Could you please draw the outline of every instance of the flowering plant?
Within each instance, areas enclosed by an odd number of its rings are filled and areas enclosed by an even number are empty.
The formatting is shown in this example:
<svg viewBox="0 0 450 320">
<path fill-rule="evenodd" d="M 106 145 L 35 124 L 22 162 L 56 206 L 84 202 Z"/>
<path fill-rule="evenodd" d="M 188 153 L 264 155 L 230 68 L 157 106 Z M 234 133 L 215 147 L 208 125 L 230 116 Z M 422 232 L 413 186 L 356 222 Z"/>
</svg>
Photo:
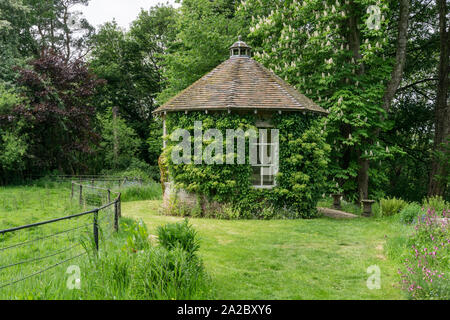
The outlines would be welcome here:
<svg viewBox="0 0 450 320">
<path fill-rule="evenodd" d="M 442 218 L 436 213 L 434 209 L 429 208 L 424 215 L 419 216 L 416 224 L 414 233 L 409 241 L 410 249 L 408 257 L 404 260 L 404 269 L 399 271 L 402 289 L 406 290 L 409 296 L 413 299 L 449 299 L 450 295 L 449 261 L 450 245 L 450 241 L 448 223 L 448 218 L 450 215 L 450 210 L 444 210 L 442 213 Z"/>
</svg>

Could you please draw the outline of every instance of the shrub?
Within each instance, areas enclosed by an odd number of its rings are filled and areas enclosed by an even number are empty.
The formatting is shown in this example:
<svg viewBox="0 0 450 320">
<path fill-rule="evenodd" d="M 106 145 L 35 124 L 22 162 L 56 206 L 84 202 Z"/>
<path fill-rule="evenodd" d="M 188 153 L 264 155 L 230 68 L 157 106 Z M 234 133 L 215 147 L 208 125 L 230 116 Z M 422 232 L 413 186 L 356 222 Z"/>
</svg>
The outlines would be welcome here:
<svg viewBox="0 0 450 320">
<path fill-rule="evenodd" d="M 407 257 L 404 262 L 404 266 L 403 270 L 399 270 L 401 277 L 401 283 L 402 287 L 412 299 L 441 299 L 448 300 L 450 297 L 450 281 L 448 272 L 449 268 L 450 248 L 450 234 L 447 222 L 439 220 L 433 209 L 428 209 L 423 219 L 419 219 L 414 233 L 409 240 L 409 251 Z"/>
<path fill-rule="evenodd" d="M 214 202 L 212 203 L 207 203 L 205 206 L 205 213 L 204 217 L 209 218 L 213 218 L 227 220 L 239 219 L 240 217 L 240 212 L 234 208 L 231 204 L 228 203 L 222 204 Z"/>
<path fill-rule="evenodd" d="M 145 181 L 159 181 L 160 179 L 159 172 L 159 168 L 156 166 L 152 166 L 141 160 L 133 158 L 128 168 L 120 174 L 123 176 L 137 177 Z"/>
<path fill-rule="evenodd" d="M 141 219 L 137 222 L 132 220 L 131 223 L 124 223 L 123 226 L 124 231 L 128 234 L 126 241 L 127 243 L 127 249 L 131 250 L 131 251 L 135 252 L 146 249 L 150 246 L 148 239 L 149 234 L 145 224 Z"/>
<path fill-rule="evenodd" d="M 168 199 L 163 209 L 163 214 L 170 215 L 182 217 L 200 217 L 202 213 L 202 209 L 198 198 L 197 201 L 188 203 L 188 202 L 180 200 L 177 194 L 172 194 Z"/>
<path fill-rule="evenodd" d="M 400 221 L 403 223 L 408 224 L 412 223 L 419 214 L 421 211 L 421 207 L 419 204 L 415 203 L 410 203 L 403 208 L 400 213 Z"/>
<path fill-rule="evenodd" d="M 375 217 L 381 217 L 381 209 L 380 202 L 376 202 L 372 205 L 372 210 L 374 218 Z"/>
<path fill-rule="evenodd" d="M 405 207 L 407 203 L 403 200 L 402 199 L 398 199 L 394 197 L 394 198 L 381 199 L 380 202 L 381 211 L 380 212 L 382 217 L 392 216 L 397 214 Z"/>
<path fill-rule="evenodd" d="M 450 210 L 450 202 L 445 201 L 442 196 L 436 196 L 432 197 L 426 198 L 423 201 L 423 205 L 425 208 L 429 208 L 433 210 L 438 214 L 444 213 L 446 214 L 448 213 L 446 212 Z"/>
<path fill-rule="evenodd" d="M 175 223 L 167 224 L 163 226 L 159 226 L 157 230 L 159 242 L 161 245 L 169 250 L 176 248 L 181 248 L 192 256 L 198 251 L 199 247 L 199 241 L 197 235 L 197 233 L 189 223 L 189 222 L 186 218 L 184 221 Z"/>
</svg>

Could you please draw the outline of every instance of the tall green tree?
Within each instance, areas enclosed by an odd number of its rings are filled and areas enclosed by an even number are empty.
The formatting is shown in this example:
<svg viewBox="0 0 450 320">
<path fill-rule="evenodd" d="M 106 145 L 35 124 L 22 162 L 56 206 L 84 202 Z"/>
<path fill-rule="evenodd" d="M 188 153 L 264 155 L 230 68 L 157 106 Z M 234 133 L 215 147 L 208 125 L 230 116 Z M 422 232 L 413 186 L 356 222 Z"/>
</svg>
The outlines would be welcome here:
<svg viewBox="0 0 450 320">
<path fill-rule="evenodd" d="M 175 36 L 172 42 L 169 42 L 164 61 L 164 73 L 165 88 L 158 98 L 158 103 L 163 103 L 204 75 L 229 57 L 228 47 L 237 40 L 238 34 L 246 32 L 241 20 L 236 14 L 239 2 L 235 0 L 219 0 L 215 1 L 203 0 L 184 0 L 175 21 Z"/>
<path fill-rule="evenodd" d="M 78 59 L 83 57 L 89 52 L 88 43 L 91 36 L 93 35 L 94 29 L 82 15 L 80 11 L 75 10 L 75 7 L 81 5 L 87 6 L 90 0 L 22 0 L 27 4 L 30 9 L 29 19 L 32 25 L 31 31 L 35 40 L 36 40 L 39 48 L 48 48 L 58 52 L 64 56 L 66 62 L 72 59 Z"/>
<path fill-rule="evenodd" d="M 0 5 L 0 82 L 7 82 L 10 87 L 14 85 L 14 81 L 16 80 L 17 72 L 13 70 L 13 66 L 18 65 L 23 65 L 26 58 L 36 51 L 31 33 L 29 32 L 31 25 L 28 16 L 30 8 L 25 5 L 22 0 L 1 0 Z"/>
<path fill-rule="evenodd" d="M 369 162 L 376 164 L 401 150 L 395 145 L 388 145 L 376 138 L 378 132 L 386 131 L 393 124 L 387 117 L 387 107 L 382 102 L 388 90 L 397 91 L 398 81 L 392 84 L 392 74 L 396 70 L 396 76 L 402 77 L 401 57 L 404 53 L 395 54 L 400 33 L 399 26 L 404 24 L 399 6 L 389 1 L 354 0 L 302 1 L 293 0 L 280 3 L 265 1 L 248 0 L 241 3 L 240 10 L 251 24 L 249 37 L 257 49 L 256 58 L 273 70 L 330 112 L 328 119 L 324 122 L 331 144 L 334 148 L 332 154 L 333 160 L 330 169 L 331 177 L 336 183 L 334 187 L 345 192 L 348 197 L 355 199 L 368 198 L 370 173 L 372 191 L 379 190 L 387 182 L 382 167 L 375 165 L 369 168 Z"/>
<path fill-rule="evenodd" d="M 142 11 L 137 19 L 133 22 L 129 31 L 121 30 L 114 21 L 103 25 L 93 39 L 93 46 L 90 58 L 91 69 L 100 77 L 107 80 L 107 85 L 102 88 L 98 96 L 98 105 L 102 111 L 112 107 L 118 107 L 119 114 L 138 135 L 142 141 L 150 140 L 150 144 L 141 143 L 137 157 L 151 164 L 156 165 L 162 143 L 160 125 L 151 113 L 156 108 L 155 97 L 161 90 L 162 57 L 168 41 L 171 37 L 171 29 L 176 11 L 172 7 L 160 5 L 151 8 L 147 11 Z"/>
<path fill-rule="evenodd" d="M 437 89 L 435 105 L 435 117 L 434 154 L 431 168 L 429 188 L 428 192 L 430 196 L 433 195 L 444 195 L 450 183 L 450 172 L 449 168 L 450 164 L 450 106 L 448 100 L 449 96 L 450 78 L 449 80 L 450 68 L 449 60 L 450 50 L 450 24 L 448 20 L 449 5 L 447 0 L 437 0 L 437 4 L 439 20 L 439 48 L 440 53 L 439 64 L 437 70 Z"/>
</svg>

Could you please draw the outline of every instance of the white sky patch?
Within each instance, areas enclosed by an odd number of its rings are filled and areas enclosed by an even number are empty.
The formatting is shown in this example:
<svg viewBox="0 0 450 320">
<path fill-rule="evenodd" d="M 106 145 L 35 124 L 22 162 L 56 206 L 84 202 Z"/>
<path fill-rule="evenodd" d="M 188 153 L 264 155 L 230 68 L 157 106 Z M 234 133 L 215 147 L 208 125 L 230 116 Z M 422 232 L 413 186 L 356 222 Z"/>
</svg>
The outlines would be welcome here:
<svg viewBox="0 0 450 320">
<path fill-rule="evenodd" d="M 85 6 L 79 5 L 73 8 L 74 10 L 82 12 L 84 17 L 96 28 L 100 25 L 112 20 L 115 19 L 119 26 L 128 30 L 131 22 L 136 19 L 141 10 L 142 9 L 147 10 L 151 7 L 161 3 L 165 4 L 168 3 L 175 7 L 179 7 L 179 4 L 175 4 L 175 0 L 90 0 L 89 5 Z"/>
</svg>

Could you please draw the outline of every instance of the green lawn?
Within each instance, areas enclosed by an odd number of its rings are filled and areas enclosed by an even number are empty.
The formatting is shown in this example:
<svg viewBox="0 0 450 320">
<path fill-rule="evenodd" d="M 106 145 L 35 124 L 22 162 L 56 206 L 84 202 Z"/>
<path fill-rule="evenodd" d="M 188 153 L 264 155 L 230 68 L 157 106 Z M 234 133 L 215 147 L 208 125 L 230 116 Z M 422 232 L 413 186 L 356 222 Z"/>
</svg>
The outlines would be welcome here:
<svg viewBox="0 0 450 320">
<path fill-rule="evenodd" d="M 285 220 L 267 221 L 245 220 L 238 221 L 199 219 L 190 219 L 202 239 L 200 252 L 215 288 L 215 298 L 222 299 L 402 299 L 405 298 L 398 287 L 397 263 L 388 259 L 384 247 L 387 239 L 406 232 L 405 228 L 392 220 L 359 218 L 351 220 L 336 220 L 322 218 L 311 220 Z M 159 213 L 160 201 L 139 201 L 123 203 L 123 215 L 142 219 L 148 226 L 151 233 L 155 232 L 156 227 L 162 224 L 181 220 L 181 218 L 164 216 Z M 378 265 L 381 270 L 381 289 L 369 290 L 365 284 L 369 275 L 366 271 L 370 265 Z"/>
</svg>

